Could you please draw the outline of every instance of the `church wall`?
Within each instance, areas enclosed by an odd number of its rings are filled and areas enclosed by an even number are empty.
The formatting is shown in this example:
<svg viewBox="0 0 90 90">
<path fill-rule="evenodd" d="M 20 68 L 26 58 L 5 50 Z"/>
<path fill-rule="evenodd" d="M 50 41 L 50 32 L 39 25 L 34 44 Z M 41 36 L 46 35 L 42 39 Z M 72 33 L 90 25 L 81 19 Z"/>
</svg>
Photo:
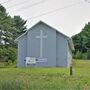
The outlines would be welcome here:
<svg viewBox="0 0 90 90">
<path fill-rule="evenodd" d="M 26 56 L 27 52 L 27 48 L 26 50 L 27 46 L 27 35 L 26 34 L 21 38 L 19 39 L 18 44 L 18 62 L 17 66 L 20 67 L 25 67 L 25 62 L 24 59 L 25 61 L 27 54 Z"/>
<path fill-rule="evenodd" d="M 40 59 L 40 58 L 45 60 L 43 61 L 47 61 L 45 62 L 37 62 L 35 66 L 38 67 L 36 66 L 40 66 L 44 67 L 42 66 L 53 67 L 54 66 L 55 68 L 56 64 L 56 31 L 46 25 L 42 23 L 40 23 L 38 24 L 30 30 L 28 31 L 28 35 L 27 50 L 27 56 L 30 57 L 34 57 L 38 58 L 39 61 Z M 47 37 L 45 38 L 43 38 L 43 45 L 42 46 L 44 47 L 41 47 L 40 38 L 37 37 L 40 36 L 41 30 L 43 31 L 43 36 Z M 42 55 L 41 56 L 40 51 L 42 51 Z M 39 49 L 41 48 L 44 50 Z"/>
<path fill-rule="evenodd" d="M 43 67 L 68 67 L 70 64 L 72 58 L 72 54 L 70 50 L 70 47 L 68 45 L 68 40 L 67 40 L 68 38 L 62 34 L 57 31 L 53 28 L 41 22 L 37 24 L 33 27 L 25 34 L 20 38 L 19 37 L 18 44 L 18 67 L 26 67 L 25 64 L 26 57 L 33 57 L 37 58 L 37 63 L 34 65 L 30 65 L 28 66 Z M 44 37 L 42 38 L 42 40 L 40 36 Z M 40 62 L 40 60 L 42 61 L 44 62 Z"/>
<path fill-rule="evenodd" d="M 58 68 L 59 66 L 62 67 L 67 67 L 68 66 L 67 63 L 68 65 L 67 56 L 67 44 L 68 46 L 67 38 L 61 34 L 57 32 L 56 35 L 56 63 Z"/>
</svg>

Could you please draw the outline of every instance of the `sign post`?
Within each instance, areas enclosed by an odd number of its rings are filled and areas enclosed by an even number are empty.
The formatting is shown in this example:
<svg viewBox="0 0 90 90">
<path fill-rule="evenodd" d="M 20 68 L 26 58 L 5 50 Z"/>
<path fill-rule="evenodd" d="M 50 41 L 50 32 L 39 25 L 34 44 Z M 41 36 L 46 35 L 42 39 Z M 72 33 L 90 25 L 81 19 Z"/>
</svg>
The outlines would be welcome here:
<svg viewBox="0 0 90 90">
<path fill-rule="evenodd" d="M 71 77 L 74 73 L 73 66 L 73 59 L 70 65 L 70 75 Z"/>
</svg>

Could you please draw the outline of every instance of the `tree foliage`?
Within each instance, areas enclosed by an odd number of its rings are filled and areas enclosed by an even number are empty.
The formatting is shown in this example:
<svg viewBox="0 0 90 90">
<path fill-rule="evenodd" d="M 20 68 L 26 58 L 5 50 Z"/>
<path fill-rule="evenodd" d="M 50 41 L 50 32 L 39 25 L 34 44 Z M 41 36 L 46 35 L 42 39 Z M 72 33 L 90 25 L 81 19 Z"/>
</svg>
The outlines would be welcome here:
<svg viewBox="0 0 90 90">
<path fill-rule="evenodd" d="M 0 48 L 0 61 L 4 61 L 8 62 L 10 59 L 13 63 L 17 58 L 17 49 L 12 47 L 7 47 L 9 48 Z"/>
<path fill-rule="evenodd" d="M 15 38 L 16 38 L 26 30 L 26 25 L 25 27 L 26 21 L 25 19 L 25 21 L 19 16 L 14 16 L 13 18 L 9 15 L 7 13 L 5 8 L 1 5 L 0 6 L 0 46 L 2 46 L 2 44 L 6 47 L 11 46 L 9 47 L 14 47 L 15 45 L 15 41 L 14 43 Z"/>
<path fill-rule="evenodd" d="M 17 54 L 15 47 L 16 49 L 16 44 L 14 40 L 21 34 L 26 30 L 27 30 L 26 25 L 25 27 L 26 21 L 27 20 L 23 20 L 20 16 L 16 16 L 12 17 L 9 15 L 8 14 L 6 11 L 6 10 L 1 4 L 0 6 L 0 59 L 7 61 L 7 60 L 12 59 L 10 60 L 15 60 L 16 58 L 16 52 Z"/>
<path fill-rule="evenodd" d="M 79 53 L 79 52 L 83 54 L 83 55 L 87 53 L 87 57 L 90 59 L 88 55 L 90 55 L 90 22 L 87 23 L 89 24 L 86 24 L 80 33 L 72 37 L 72 38 L 74 42 L 75 49 L 75 53 Z M 81 55 L 81 54 L 80 53 L 80 55 Z"/>
<path fill-rule="evenodd" d="M 14 18 L 13 18 L 15 22 L 15 26 L 18 31 L 17 32 L 18 36 L 19 35 L 25 32 L 27 29 L 25 25 L 27 21 L 22 19 L 20 16 L 14 16 Z"/>
</svg>

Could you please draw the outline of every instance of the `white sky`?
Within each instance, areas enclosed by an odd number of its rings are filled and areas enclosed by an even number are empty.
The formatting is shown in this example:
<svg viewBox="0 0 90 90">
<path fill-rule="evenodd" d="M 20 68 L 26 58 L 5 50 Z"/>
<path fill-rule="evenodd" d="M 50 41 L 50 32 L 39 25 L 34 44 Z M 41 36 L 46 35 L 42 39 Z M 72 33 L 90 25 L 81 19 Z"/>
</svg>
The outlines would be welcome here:
<svg viewBox="0 0 90 90">
<path fill-rule="evenodd" d="M 87 0 L 0 0 L 1 3 L 6 2 L 8 2 L 1 5 L 4 5 L 7 10 L 11 16 L 18 15 L 19 15 L 24 19 L 26 20 L 28 17 L 27 24 L 28 28 L 30 27 L 38 21 L 41 20 L 54 27 L 59 30 L 63 33 L 67 35 L 67 36 L 71 36 L 75 34 L 79 33 L 86 23 L 90 22 L 90 3 L 87 3 L 90 2 L 90 0 L 87 1 Z M 31 18 L 38 15 L 45 13 L 49 11 L 56 10 L 54 9 L 66 7 L 69 5 L 70 5 L 80 2 L 80 4 L 77 4 L 72 6 L 68 8 L 60 9 L 59 11 L 49 14 L 39 17 L 31 19 L 28 18 Z M 23 9 L 20 9 L 21 8 Z"/>
</svg>

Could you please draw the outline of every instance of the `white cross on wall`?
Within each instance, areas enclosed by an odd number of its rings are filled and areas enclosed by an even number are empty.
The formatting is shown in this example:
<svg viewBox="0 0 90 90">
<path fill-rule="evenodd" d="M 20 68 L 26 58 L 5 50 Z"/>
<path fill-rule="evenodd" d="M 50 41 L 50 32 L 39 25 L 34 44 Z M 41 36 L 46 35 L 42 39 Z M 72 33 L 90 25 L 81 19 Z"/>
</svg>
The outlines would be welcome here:
<svg viewBox="0 0 90 90">
<path fill-rule="evenodd" d="M 43 35 L 43 30 L 40 30 L 40 36 L 36 36 L 36 38 L 40 38 L 40 58 L 43 58 L 43 39 L 48 37 L 45 35 Z"/>
</svg>

